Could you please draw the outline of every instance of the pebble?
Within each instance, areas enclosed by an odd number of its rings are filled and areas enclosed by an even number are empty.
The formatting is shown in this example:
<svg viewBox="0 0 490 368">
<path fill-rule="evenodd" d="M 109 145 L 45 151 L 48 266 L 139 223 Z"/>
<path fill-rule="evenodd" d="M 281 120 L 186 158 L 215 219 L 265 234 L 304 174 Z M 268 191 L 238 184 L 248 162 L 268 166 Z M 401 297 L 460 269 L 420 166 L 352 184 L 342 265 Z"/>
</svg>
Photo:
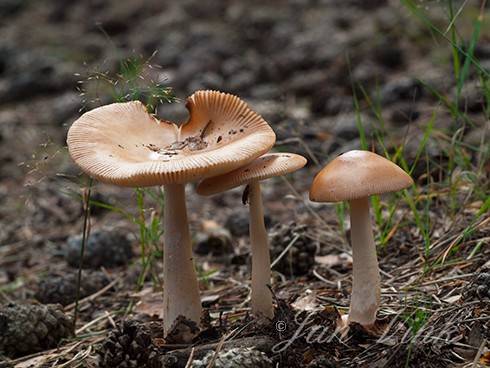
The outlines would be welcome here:
<svg viewBox="0 0 490 368">
<path fill-rule="evenodd" d="M 353 113 L 348 113 L 339 116 L 334 119 L 335 123 L 333 130 L 334 135 L 339 138 L 348 141 L 353 140 L 360 137 L 360 132 L 357 121 L 357 116 Z M 359 120 L 362 128 L 366 136 L 369 136 L 371 132 L 373 127 L 373 123 L 371 118 L 364 114 L 361 114 Z"/>
<path fill-rule="evenodd" d="M 423 93 L 422 85 L 415 78 L 405 77 L 401 77 L 390 81 L 383 86 L 380 93 L 381 100 L 384 105 L 386 105 L 402 100 L 406 100 L 415 101 L 421 98 Z"/>
<path fill-rule="evenodd" d="M 75 79 L 73 75 L 69 73 L 65 66 L 61 64 L 56 60 L 51 58 L 26 52 L 12 52 L 11 56 L 3 61 L 4 65 L 4 78 L 0 80 L 0 104 L 24 100 L 42 94 L 52 93 L 67 89 L 75 84 Z"/>
<path fill-rule="evenodd" d="M 328 76 L 325 70 L 317 70 L 316 69 L 309 71 L 296 73 L 289 79 L 288 84 L 288 91 L 295 93 L 298 96 L 309 96 L 312 92 L 320 89 L 327 84 Z"/>
<path fill-rule="evenodd" d="M 485 104 L 485 100 L 484 93 L 479 81 L 475 81 L 466 82 L 461 90 L 458 104 L 460 111 L 467 111 L 476 113 L 484 110 Z M 455 87 L 453 90 L 453 95 L 456 96 L 457 92 Z"/>
<path fill-rule="evenodd" d="M 250 93 L 250 94 L 253 98 L 266 100 L 271 99 L 276 99 L 281 93 L 277 85 L 270 83 L 264 83 L 251 88 Z"/>
<path fill-rule="evenodd" d="M 409 102 L 405 103 L 403 102 L 393 106 L 393 108 L 391 111 L 390 118 L 391 122 L 398 126 L 403 126 L 408 123 L 414 122 L 419 118 L 420 114 L 415 103 Z"/>
</svg>

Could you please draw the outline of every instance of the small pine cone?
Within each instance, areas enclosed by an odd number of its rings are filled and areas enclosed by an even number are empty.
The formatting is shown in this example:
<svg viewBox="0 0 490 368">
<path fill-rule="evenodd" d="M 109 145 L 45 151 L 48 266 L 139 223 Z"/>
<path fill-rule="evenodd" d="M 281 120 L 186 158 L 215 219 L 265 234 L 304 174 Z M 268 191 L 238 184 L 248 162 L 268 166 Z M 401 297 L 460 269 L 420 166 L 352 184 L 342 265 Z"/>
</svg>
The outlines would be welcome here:
<svg viewBox="0 0 490 368">
<path fill-rule="evenodd" d="M 219 352 L 214 364 L 213 367 L 218 368 L 273 368 L 273 363 L 266 355 L 266 354 L 258 350 L 251 348 L 233 348 L 228 350 Z M 216 352 L 211 351 L 200 360 L 194 360 L 192 363 L 192 367 L 199 368 L 204 368 L 208 366 Z"/>
<path fill-rule="evenodd" d="M 132 320 L 128 320 L 121 323 L 110 333 L 99 352 L 100 358 L 100 363 L 99 367 L 104 368 L 114 367 L 123 368 L 128 368 L 132 367 L 145 368 L 161 367 L 158 357 L 157 350 L 153 345 L 150 329 L 143 324 Z"/>
<path fill-rule="evenodd" d="M 271 243 L 271 248 L 272 258 L 276 259 L 297 236 L 299 236 L 294 243 L 282 257 L 275 267 L 276 270 L 287 276 L 300 276 L 307 275 L 311 270 L 315 263 L 316 246 L 306 235 L 307 226 L 303 225 L 296 225 L 294 222 L 287 225 L 279 225 L 274 228 L 272 232 Z"/>
<path fill-rule="evenodd" d="M 39 302 L 46 304 L 54 304 L 58 303 L 64 306 L 71 304 L 76 301 L 77 285 L 78 276 L 77 272 L 72 272 L 65 275 L 51 274 L 42 279 L 39 283 L 35 297 Z M 97 271 L 83 271 L 82 274 L 80 288 L 80 298 L 83 298 L 92 294 L 101 289 L 109 283 L 109 279 L 103 272 Z"/>
<path fill-rule="evenodd" d="M 337 364 L 332 360 L 324 356 L 320 356 L 307 365 L 308 368 L 336 368 Z"/>
<path fill-rule="evenodd" d="M 37 352 L 56 347 L 62 338 L 66 338 L 73 335 L 73 326 L 71 321 L 63 312 L 60 306 L 56 305 L 24 305 L 13 303 L 8 304 L 0 307 L 0 352 L 4 352 L 8 356 L 15 357 Z"/>
<path fill-rule="evenodd" d="M 127 264 L 133 255 L 131 244 L 125 233 L 117 230 L 108 231 L 96 230 L 91 233 L 86 244 L 83 262 L 83 268 L 113 267 Z M 82 234 L 76 236 L 72 236 L 68 239 L 65 254 L 65 258 L 69 265 L 73 267 L 78 267 L 80 259 L 80 252 L 82 245 Z"/>
<path fill-rule="evenodd" d="M 479 300 L 490 299 L 490 272 L 479 272 L 473 279 L 466 287 L 463 293 L 464 300 L 473 300 L 471 299 Z"/>
</svg>

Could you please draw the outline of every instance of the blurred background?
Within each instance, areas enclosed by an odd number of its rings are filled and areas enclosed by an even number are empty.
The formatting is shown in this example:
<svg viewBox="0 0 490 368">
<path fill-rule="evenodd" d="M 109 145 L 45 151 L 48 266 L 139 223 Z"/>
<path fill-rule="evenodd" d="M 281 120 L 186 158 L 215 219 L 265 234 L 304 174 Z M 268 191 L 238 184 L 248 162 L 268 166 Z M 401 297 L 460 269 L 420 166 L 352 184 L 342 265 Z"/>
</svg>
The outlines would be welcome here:
<svg viewBox="0 0 490 368">
<path fill-rule="evenodd" d="M 301 174 L 297 189 L 303 194 L 308 187 L 312 176 L 330 158 L 346 150 L 363 147 L 389 153 L 399 153 L 413 169 L 413 177 L 437 183 L 451 175 L 460 162 L 461 170 L 472 170 L 488 137 L 488 107 L 485 103 L 490 65 L 490 29 L 488 4 L 477 1 L 388 1 L 378 0 L 198 1 L 57 1 L 1 0 L 0 8 L 0 244 L 6 244 L 34 237 L 45 239 L 49 223 L 60 224 L 77 220 L 80 214 L 78 206 L 66 198 L 66 186 L 77 181 L 79 172 L 68 157 L 65 142 L 67 128 L 82 112 L 117 99 L 150 98 L 157 114 L 164 119 L 185 120 L 187 113 L 182 102 L 197 89 L 216 89 L 237 94 L 264 116 L 277 132 L 277 148 L 302 153 L 308 157 L 310 170 Z M 166 87 L 172 88 L 178 101 L 168 104 Z M 453 137 L 463 148 L 457 160 L 454 155 Z M 464 68 L 468 52 L 479 66 Z"/>
<path fill-rule="evenodd" d="M 65 142 L 67 128 L 84 111 L 112 101 L 137 98 L 151 100 L 156 113 L 163 119 L 185 121 L 187 114 L 183 101 L 197 89 L 215 89 L 233 93 L 243 98 L 272 125 L 277 134 L 277 148 L 302 153 L 308 157 L 310 170 L 301 173 L 297 190 L 304 193 L 316 171 L 331 158 L 344 151 L 361 147 L 391 153 L 401 152 L 416 178 L 431 176 L 436 183 L 448 176 L 447 162 L 457 160 L 450 156 L 453 136 L 466 147 L 461 162 L 475 164 L 479 147 L 488 137 L 488 107 L 485 103 L 484 72 L 490 71 L 490 38 L 489 7 L 478 1 L 388 1 L 378 0 L 198 1 L 57 1 L 1 0 L 0 8 L 0 244 L 36 237 L 44 240 L 49 223 L 60 224 L 77 220 L 80 213 L 66 208 L 79 207 L 66 198 L 66 192 L 78 192 L 77 185 L 66 190 L 71 183 L 79 184 L 79 172 L 68 157 Z M 480 64 L 464 73 L 465 53 L 470 51 Z M 169 104 L 167 87 L 171 87 L 178 101 Z"/>
</svg>

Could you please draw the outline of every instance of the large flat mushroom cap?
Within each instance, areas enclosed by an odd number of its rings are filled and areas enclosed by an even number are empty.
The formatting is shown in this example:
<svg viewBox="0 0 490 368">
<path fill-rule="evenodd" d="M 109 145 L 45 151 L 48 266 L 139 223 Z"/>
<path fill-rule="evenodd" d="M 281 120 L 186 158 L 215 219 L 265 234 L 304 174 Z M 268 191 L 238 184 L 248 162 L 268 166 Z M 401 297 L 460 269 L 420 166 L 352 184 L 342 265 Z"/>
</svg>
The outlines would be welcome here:
<svg viewBox="0 0 490 368">
<path fill-rule="evenodd" d="M 353 150 L 338 156 L 327 165 L 316 175 L 310 189 L 310 200 L 317 202 L 332 202 L 345 201 L 367 197 L 371 195 L 393 192 L 409 187 L 413 184 L 413 180 L 407 173 L 394 163 L 381 156 L 369 151 Z"/>
<path fill-rule="evenodd" d="M 281 176 L 295 171 L 305 166 L 307 160 L 302 156 L 291 153 L 268 153 L 256 159 L 249 164 L 233 171 L 219 176 L 209 178 L 202 181 L 197 187 L 197 193 L 203 195 L 210 195 L 222 192 L 253 181 L 258 181 L 277 176 Z"/>
<path fill-rule="evenodd" d="M 228 172 L 247 164 L 271 149 L 275 141 L 275 133 L 262 117 L 250 109 L 247 104 L 235 96 L 215 91 L 198 91 L 188 98 L 186 106 L 190 114 L 188 121 L 180 127 L 171 122 L 161 121 L 149 114 L 141 102 L 116 103 L 100 107 L 83 114 L 69 129 L 67 140 L 69 152 L 76 163 L 89 175 L 103 182 L 124 186 L 150 186 L 191 182 Z"/>
</svg>

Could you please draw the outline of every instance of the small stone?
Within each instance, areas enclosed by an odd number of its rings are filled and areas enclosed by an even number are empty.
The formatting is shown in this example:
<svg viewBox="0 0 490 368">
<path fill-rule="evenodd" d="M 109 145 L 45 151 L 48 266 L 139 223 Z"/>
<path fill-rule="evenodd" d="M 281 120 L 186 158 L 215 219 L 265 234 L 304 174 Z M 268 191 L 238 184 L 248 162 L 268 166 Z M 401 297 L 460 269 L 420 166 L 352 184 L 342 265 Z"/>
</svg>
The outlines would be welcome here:
<svg viewBox="0 0 490 368">
<path fill-rule="evenodd" d="M 402 103 L 395 106 L 394 107 L 391 113 L 390 119 L 395 125 L 399 126 L 403 126 L 408 123 L 415 121 L 419 118 L 420 114 L 415 104 L 408 102 L 410 103 Z"/>
<path fill-rule="evenodd" d="M 458 103 L 459 107 L 462 111 L 477 112 L 481 112 L 485 107 L 485 100 L 484 93 L 483 89 L 478 81 L 472 81 L 465 84 L 461 90 L 459 99 Z M 453 91 L 453 93 L 456 97 L 456 88 Z"/>
<path fill-rule="evenodd" d="M 374 57 L 377 62 L 386 67 L 393 69 L 403 66 L 404 62 L 404 56 L 402 48 L 399 47 L 399 40 L 390 39 L 388 38 L 375 47 L 374 51 Z"/>
<path fill-rule="evenodd" d="M 353 140 L 359 137 L 360 133 L 359 129 L 361 128 L 368 137 L 372 129 L 372 120 L 367 115 L 363 114 L 360 115 L 359 122 L 360 126 L 358 126 L 358 117 L 353 113 L 348 113 L 339 116 L 336 120 L 333 132 L 335 136 L 344 140 L 349 141 Z"/>
<path fill-rule="evenodd" d="M 276 98 L 280 95 L 280 91 L 278 87 L 274 84 L 260 84 L 251 89 L 250 93 L 252 97 L 259 99 L 272 99 Z"/>
<path fill-rule="evenodd" d="M 490 138 L 490 129 L 488 129 L 483 126 L 484 127 L 474 127 L 464 136 L 463 140 L 466 144 L 476 148 L 476 147 L 480 147 L 483 141 L 483 146 Z"/>
<path fill-rule="evenodd" d="M 367 88 L 375 87 L 380 84 L 384 83 L 386 71 L 379 65 L 371 61 L 367 61 L 357 65 L 352 73 L 352 84 L 355 86 L 361 86 L 366 89 Z M 363 91 L 359 91 L 358 95 L 362 96 Z"/>
<path fill-rule="evenodd" d="M 20 52 L 12 54 L 4 68 L 5 74 L 9 77 L 0 80 L 0 104 L 27 99 L 37 95 L 57 92 L 72 86 L 75 81 L 73 74 L 69 72 L 66 66 L 62 64 L 57 60 L 41 55 Z"/>
<path fill-rule="evenodd" d="M 311 95 L 313 91 L 320 89 L 327 84 L 328 73 L 323 70 L 313 70 L 309 71 L 300 71 L 292 76 L 288 82 L 288 92 L 292 92 L 299 96 L 307 96 Z"/>
<path fill-rule="evenodd" d="M 73 117 L 77 114 L 81 106 L 81 99 L 78 93 L 68 92 L 54 98 L 51 107 L 52 119 L 51 123 L 54 123 L 60 125 L 67 123 L 68 120 Z"/>
<path fill-rule="evenodd" d="M 390 81 L 384 85 L 380 92 L 381 100 L 383 104 L 390 104 L 402 100 L 416 101 L 421 97 L 423 93 L 423 89 L 421 83 L 414 78 L 404 77 Z"/>
<path fill-rule="evenodd" d="M 230 76 L 227 82 L 229 90 L 237 92 L 242 91 L 250 87 L 254 84 L 255 80 L 255 75 L 252 71 L 245 70 L 237 72 L 235 75 Z"/>
<path fill-rule="evenodd" d="M 325 113 L 329 115 L 336 115 L 340 113 L 344 113 L 351 110 L 353 106 L 353 100 L 351 97 L 343 96 L 333 96 L 328 99 L 325 105 Z"/>
<path fill-rule="evenodd" d="M 216 73 L 211 72 L 207 72 L 202 74 L 191 81 L 189 85 L 190 90 L 212 89 L 216 89 L 218 90 L 223 89 L 224 81 L 222 77 Z"/>
</svg>

